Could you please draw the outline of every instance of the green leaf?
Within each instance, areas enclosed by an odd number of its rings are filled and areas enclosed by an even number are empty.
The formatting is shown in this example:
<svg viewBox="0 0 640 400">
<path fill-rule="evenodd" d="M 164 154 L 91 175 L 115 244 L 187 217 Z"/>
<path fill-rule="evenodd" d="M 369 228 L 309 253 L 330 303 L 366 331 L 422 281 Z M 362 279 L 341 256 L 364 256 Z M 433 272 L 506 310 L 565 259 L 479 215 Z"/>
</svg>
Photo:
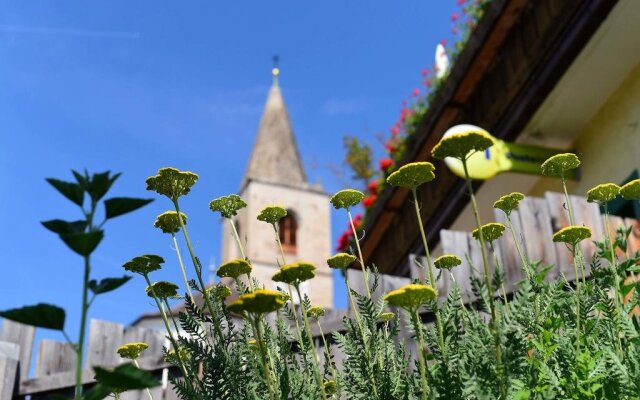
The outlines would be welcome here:
<svg viewBox="0 0 640 400">
<path fill-rule="evenodd" d="M 108 199 L 104 201 L 105 207 L 105 213 L 107 219 L 116 217 L 136 210 L 152 202 L 154 199 L 147 199 L 131 198 L 120 197 Z"/>
<path fill-rule="evenodd" d="M 104 231 L 100 230 L 97 231 L 68 234 L 60 234 L 60 237 L 65 243 L 70 248 L 79 255 L 87 256 L 93 252 L 103 238 L 104 236 Z"/>
<path fill-rule="evenodd" d="M 130 363 L 123 364 L 113 369 L 106 369 L 99 367 L 94 367 L 96 381 L 106 386 L 123 391 L 128 390 L 151 388 L 160 385 L 160 382 L 152 376 L 150 372 L 138 368 Z"/>
<path fill-rule="evenodd" d="M 81 207 L 82 207 L 84 198 L 84 192 L 81 184 L 68 182 L 52 178 L 46 178 L 46 181 L 52 185 L 55 188 L 63 195 L 74 203 Z"/>
<path fill-rule="evenodd" d="M 72 173 L 76 179 L 77 183 L 85 190 L 88 190 L 88 186 L 89 180 L 85 169 L 85 176 L 80 173 L 72 169 Z"/>
<path fill-rule="evenodd" d="M 70 222 L 58 219 L 52 220 L 41 222 L 44 227 L 53 232 L 59 234 L 68 234 L 81 233 L 85 230 L 87 223 L 83 220 L 74 221 Z"/>
<path fill-rule="evenodd" d="M 89 289 L 95 294 L 101 294 L 109 292 L 114 290 L 118 288 L 123 285 L 131 279 L 131 276 L 124 275 L 123 277 L 119 278 L 108 278 L 102 279 L 99 283 L 95 280 L 89 281 Z"/>
<path fill-rule="evenodd" d="M 83 394 L 83 400 L 101 400 L 109 396 L 113 392 L 112 388 L 102 384 L 98 383 L 90 390 Z"/>
<path fill-rule="evenodd" d="M 105 171 L 107 172 L 94 174 L 88 183 L 88 191 L 92 200 L 96 202 L 102 198 L 107 192 L 115 181 L 121 174 L 117 173 L 110 177 L 110 171 Z"/>
<path fill-rule="evenodd" d="M 0 316 L 7 319 L 17 322 L 38 327 L 56 330 L 63 330 L 66 315 L 64 309 L 53 305 L 41 303 L 36 305 L 2 311 L 0 311 Z"/>
</svg>

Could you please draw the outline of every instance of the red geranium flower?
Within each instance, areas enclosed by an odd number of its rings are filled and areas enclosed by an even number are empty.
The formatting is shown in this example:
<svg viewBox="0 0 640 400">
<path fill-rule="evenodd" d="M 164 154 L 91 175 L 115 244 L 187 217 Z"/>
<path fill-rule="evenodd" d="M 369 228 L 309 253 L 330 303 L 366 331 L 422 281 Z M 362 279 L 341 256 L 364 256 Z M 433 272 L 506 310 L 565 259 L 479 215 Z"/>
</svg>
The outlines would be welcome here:
<svg viewBox="0 0 640 400">
<path fill-rule="evenodd" d="M 400 127 L 398 125 L 394 125 L 391 129 L 391 134 L 395 136 L 399 134 L 400 130 Z"/>
<path fill-rule="evenodd" d="M 380 160 L 379 165 L 379 166 L 382 171 L 385 171 L 390 168 L 393 164 L 393 160 L 389 158 L 384 158 Z"/>
<path fill-rule="evenodd" d="M 370 195 L 364 198 L 363 203 L 364 207 L 367 208 L 371 207 L 375 202 L 377 199 L 377 195 L 373 194 Z"/>
<path fill-rule="evenodd" d="M 441 39 L 440 44 L 442 44 L 442 46 L 446 46 L 447 44 L 447 40 L 445 39 Z"/>
<path fill-rule="evenodd" d="M 457 5 L 460 6 L 465 5 L 463 4 L 467 1 L 465 0 L 457 0 Z"/>
<path fill-rule="evenodd" d="M 453 27 L 452 29 L 452 33 L 455 35 L 459 34 L 457 33 L 459 32 L 457 27 Z"/>
<path fill-rule="evenodd" d="M 368 190 L 373 194 L 377 194 L 378 190 L 378 181 L 373 181 L 368 184 Z"/>
<path fill-rule="evenodd" d="M 458 20 L 459 16 L 457 12 L 454 12 L 451 16 L 451 21 L 454 22 Z"/>
<path fill-rule="evenodd" d="M 412 92 L 412 96 L 414 97 L 418 97 L 420 94 L 420 89 L 418 88 L 414 88 Z"/>
<path fill-rule="evenodd" d="M 393 139 L 390 139 L 385 143 L 385 147 L 389 153 L 394 153 L 397 149 L 397 141 Z"/>
<path fill-rule="evenodd" d="M 422 68 L 421 73 L 421 74 L 423 77 L 427 75 L 428 73 L 428 69 L 426 68 Z"/>
</svg>

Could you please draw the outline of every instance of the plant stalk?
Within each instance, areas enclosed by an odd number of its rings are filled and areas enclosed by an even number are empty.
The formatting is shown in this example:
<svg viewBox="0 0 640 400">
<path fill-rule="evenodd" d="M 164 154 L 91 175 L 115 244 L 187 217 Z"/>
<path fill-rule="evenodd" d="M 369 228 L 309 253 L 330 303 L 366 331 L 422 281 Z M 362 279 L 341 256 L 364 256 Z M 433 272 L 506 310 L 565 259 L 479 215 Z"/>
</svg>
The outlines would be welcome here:
<svg viewBox="0 0 640 400">
<path fill-rule="evenodd" d="M 82 374 L 82 368 L 84 349 L 85 336 L 87 315 L 88 311 L 88 286 L 90 274 L 90 256 L 84 256 L 84 270 L 81 315 L 80 328 L 78 344 L 75 348 L 76 352 L 76 363 L 75 378 L 76 382 L 75 389 L 75 400 L 81 400 L 83 391 Z"/>
<path fill-rule="evenodd" d="M 426 363 L 423 352 L 424 352 L 424 342 L 422 326 L 417 309 L 410 311 L 412 321 L 416 332 L 418 350 L 417 348 L 419 364 L 420 372 L 421 389 L 422 387 L 421 399 L 429 399 L 429 388 L 427 374 L 427 368 Z"/>
<path fill-rule="evenodd" d="M 359 259 L 362 269 L 364 283 L 368 297 L 371 298 L 371 293 L 369 285 L 369 275 L 368 270 L 365 265 L 360 245 L 358 236 L 353 220 L 350 209 L 347 207 L 347 211 L 351 228 L 353 233 L 358 253 Z"/>
</svg>

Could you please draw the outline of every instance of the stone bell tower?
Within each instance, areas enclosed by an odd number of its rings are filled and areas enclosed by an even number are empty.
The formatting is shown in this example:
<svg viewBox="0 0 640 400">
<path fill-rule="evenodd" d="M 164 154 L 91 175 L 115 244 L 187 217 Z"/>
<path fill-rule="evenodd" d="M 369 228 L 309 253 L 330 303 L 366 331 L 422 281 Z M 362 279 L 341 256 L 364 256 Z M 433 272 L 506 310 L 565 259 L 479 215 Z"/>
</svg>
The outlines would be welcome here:
<svg viewBox="0 0 640 400">
<path fill-rule="evenodd" d="M 277 287 L 270 277 L 278 270 L 281 258 L 272 227 L 256 218 L 261 209 L 269 205 L 280 205 L 287 209 L 288 215 L 280 221 L 278 228 L 287 263 L 303 260 L 312 262 L 317 266 L 316 277 L 300 287 L 310 298 L 314 305 L 333 307 L 333 279 L 331 270 L 325 263 L 331 252 L 330 200 L 320 184 L 310 184 L 307 180 L 278 80 L 279 70 L 276 65 L 272 70 L 273 82 L 269 91 L 253 148 L 241 185 L 239 194 L 248 205 L 233 219 L 245 246 L 246 253 L 253 265 L 252 275 L 268 288 Z M 223 225 L 222 262 L 241 257 L 228 223 Z"/>
</svg>

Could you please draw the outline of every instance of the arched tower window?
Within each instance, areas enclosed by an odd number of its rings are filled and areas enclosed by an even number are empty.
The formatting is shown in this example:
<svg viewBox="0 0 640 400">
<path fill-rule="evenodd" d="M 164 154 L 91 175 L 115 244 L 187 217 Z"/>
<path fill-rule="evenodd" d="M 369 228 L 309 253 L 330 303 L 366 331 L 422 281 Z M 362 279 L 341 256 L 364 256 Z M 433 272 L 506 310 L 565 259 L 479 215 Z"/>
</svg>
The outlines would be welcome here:
<svg viewBox="0 0 640 400">
<path fill-rule="evenodd" d="M 288 252 L 296 252 L 297 238 L 297 229 L 298 227 L 296 218 L 290 210 L 288 210 L 287 216 L 279 220 L 278 224 L 278 228 L 279 236 L 281 242 L 284 250 Z"/>
</svg>

